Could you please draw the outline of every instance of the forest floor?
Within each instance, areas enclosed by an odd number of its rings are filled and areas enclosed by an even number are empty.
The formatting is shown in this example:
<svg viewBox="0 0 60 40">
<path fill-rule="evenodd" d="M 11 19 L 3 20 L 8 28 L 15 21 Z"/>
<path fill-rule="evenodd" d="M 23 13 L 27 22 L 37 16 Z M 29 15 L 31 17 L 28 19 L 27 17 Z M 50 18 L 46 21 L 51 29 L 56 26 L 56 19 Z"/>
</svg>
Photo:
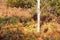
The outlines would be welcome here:
<svg viewBox="0 0 60 40">
<path fill-rule="evenodd" d="M 4 3 L 0 4 L 0 39 L 3 40 L 60 40 L 60 23 L 59 25 L 60 20 L 57 20 L 56 22 L 57 17 L 53 16 L 53 14 L 50 14 L 50 17 L 47 17 L 45 20 L 43 16 L 42 16 L 44 20 L 45 21 L 47 22 L 43 22 L 42 26 L 41 24 L 41 29 L 39 33 L 37 31 L 37 16 L 35 15 L 38 15 L 34 13 L 36 13 L 36 7 L 33 7 L 28 9 L 24 9 L 19 7 L 19 8 L 14 7 L 14 8 L 9 7 L 9 8 L 8 8 Z M 49 20 L 52 18 L 52 19 L 50 22 Z M 60 19 L 59 17 L 58 19 Z M 48 23 L 48 21 L 49 21 L 49 22 Z M 58 23 L 57 24 L 57 22 L 58 22 Z"/>
</svg>

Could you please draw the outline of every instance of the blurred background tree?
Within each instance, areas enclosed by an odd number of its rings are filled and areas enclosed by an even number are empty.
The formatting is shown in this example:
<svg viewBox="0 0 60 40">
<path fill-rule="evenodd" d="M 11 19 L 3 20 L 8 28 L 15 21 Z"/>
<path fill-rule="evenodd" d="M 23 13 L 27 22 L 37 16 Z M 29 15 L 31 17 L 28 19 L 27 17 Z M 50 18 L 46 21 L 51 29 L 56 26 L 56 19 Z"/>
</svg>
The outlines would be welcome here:
<svg viewBox="0 0 60 40">
<path fill-rule="evenodd" d="M 7 6 L 13 7 L 17 7 L 26 8 L 30 8 L 34 6 L 35 6 L 37 1 L 35 0 L 7 0 L 6 4 L 7 2 Z"/>
</svg>

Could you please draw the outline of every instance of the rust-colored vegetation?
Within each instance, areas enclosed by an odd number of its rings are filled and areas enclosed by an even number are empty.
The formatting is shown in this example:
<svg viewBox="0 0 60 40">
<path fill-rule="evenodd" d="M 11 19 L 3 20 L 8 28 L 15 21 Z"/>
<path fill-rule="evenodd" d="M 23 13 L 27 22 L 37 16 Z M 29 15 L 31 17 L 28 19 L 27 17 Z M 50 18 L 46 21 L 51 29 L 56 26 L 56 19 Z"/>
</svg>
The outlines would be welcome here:
<svg viewBox="0 0 60 40">
<path fill-rule="evenodd" d="M 36 0 L 0 0 L 0 40 L 36 40 L 36 36 L 35 35 L 37 28 L 36 30 L 37 24 L 37 20 L 36 7 Z M 21 3 L 20 4 L 20 2 L 21 2 Z"/>
<path fill-rule="evenodd" d="M 59 37 L 60 33 L 60 20 L 59 22 L 60 18 L 60 0 L 41 0 L 40 4 L 41 2 L 41 7 L 40 5 L 41 9 L 40 8 L 41 12 L 41 18 L 40 16 L 41 20 L 41 36 L 43 40 L 60 40 L 60 35 Z"/>
<path fill-rule="evenodd" d="M 40 12 L 41 10 L 40 21 L 40 26 L 41 28 L 39 34 L 37 31 L 37 18 L 36 7 L 37 9 L 36 2 L 37 4 L 36 0 L 0 0 L 0 40 L 60 40 L 60 0 L 41 0 L 40 4 L 41 3 L 40 9 L 41 7 Z"/>
</svg>

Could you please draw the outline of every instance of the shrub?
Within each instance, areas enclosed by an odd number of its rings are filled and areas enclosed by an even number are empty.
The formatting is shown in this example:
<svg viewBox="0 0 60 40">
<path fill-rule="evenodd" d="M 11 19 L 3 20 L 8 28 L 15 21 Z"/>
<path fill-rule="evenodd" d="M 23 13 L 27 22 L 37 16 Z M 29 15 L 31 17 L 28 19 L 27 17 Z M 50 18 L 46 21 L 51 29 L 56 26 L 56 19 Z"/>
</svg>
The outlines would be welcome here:
<svg viewBox="0 0 60 40">
<path fill-rule="evenodd" d="M 18 23 L 18 18 L 14 17 L 10 17 L 8 21 L 9 23 L 14 24 Z"/>
<path fill-rule="evenodd" d="M 24 34 L 20 31 L 18 31 L 20 30 L 16 28 L 15 32 L 14 29 L 12 32 L 10 29 L 4 28 L 6 29 L 3 29 L 4 38 L 1 40 L 21 40 L 19 39 L 24 40 Z"/>
<path fill-rule="evenodd" d="M 8 18 L 7 16 L 3 16 L 5 17 L 1 17 L 0 20 L 0 24 L 2 24 L 6 22 L 7 22 Z"/>
<path fill-rule="evenodd" d="M 10 28 L 4 28 L 6 29 L 1 29 L 3 30 L 3 34 L 2 34 L 4 38 L 1 40 L 36 40 L 36 37 L 34 33 L 24 34 L 21 30 L 20 31 L 17 27 L 15 31 L 14 30 L 10 30 Z"/>
<path fill-rule="evenodd" d="M 58 17 L 60 14 L 60 7 L 59 3 L 60 5 L 60 0 L 48 0 L 44 1 L 45 0 L 41 1 L 41 12 L 42 10 L 45 14 L 46 11 L 50 13 L 55 15 L 55 13 Z"/>
<path fill-rule="evenodd" d="M 34 6 L 35 4 L 36 6 L 36 0 L 7 0 L 7 6 L 14 7 L 19 7 L 26 8 L 30 8 Z"/>
</svg>

